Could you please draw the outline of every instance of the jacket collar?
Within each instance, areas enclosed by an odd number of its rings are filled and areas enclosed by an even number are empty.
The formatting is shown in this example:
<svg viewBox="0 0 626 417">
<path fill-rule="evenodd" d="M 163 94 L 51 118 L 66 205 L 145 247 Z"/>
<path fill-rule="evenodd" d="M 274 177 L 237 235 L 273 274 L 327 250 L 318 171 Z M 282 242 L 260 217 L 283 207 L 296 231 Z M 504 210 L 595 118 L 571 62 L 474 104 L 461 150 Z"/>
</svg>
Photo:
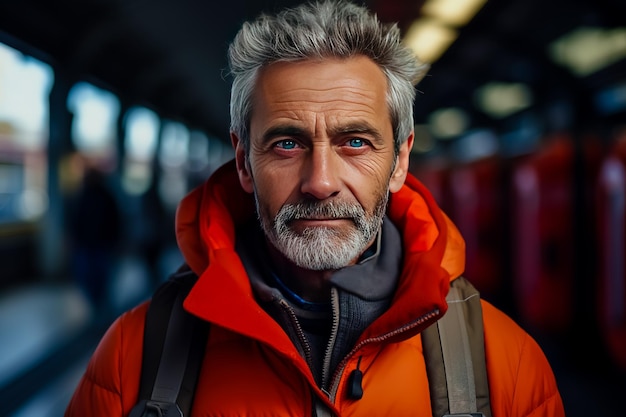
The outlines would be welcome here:
<svg viewBox="0 0 626 417">
<path fill-rule="evenodd" d="M 382 228 L 375 243 L 376 247 L 375 253 L 352 266 L 338 270 L 331 276 L 331 281 L 334 285 L 359 297 L 366 300 L 378 300 L 390 297 L 396 287 L 402 255 L 401 251 L 397 250 L 401 245 L 400 235 L 398 231 L 388 218 L 385 218 Z"/>
<path fill-rule="evenodd" d="M 290 355 L 294 353 L 289 339 L 275 321 L 270 318 L 256 302 L 244 267 L 235 250 L 235 227 L 251 219 L 255 214 L 253 197 L 240 187 L 234 162 L 231 161 L 220 168 L 204 183 L 189 193 L 180 203 L 176 217 L 176 230 L 179 247 L 187 263 L 200 278 L 183 304 L 189 312 L 218 325 L 267 343 Z M 401 190 L 391 195 L 388 212 L 388 216 L 401 233 L 403 256 L 402 270 L 392 305 L 389 310 L 368 328 L 364 337 L 375 337 L 401 327 L 421 316 L 436 309 L 443 313 L 447 307 L 445 300 L 450 280 L 460 275 L 464 266 L 464 243 L 458 231 L 436 204 L 430 194 L 418 180 L 410 175 Z"/>
</svg>

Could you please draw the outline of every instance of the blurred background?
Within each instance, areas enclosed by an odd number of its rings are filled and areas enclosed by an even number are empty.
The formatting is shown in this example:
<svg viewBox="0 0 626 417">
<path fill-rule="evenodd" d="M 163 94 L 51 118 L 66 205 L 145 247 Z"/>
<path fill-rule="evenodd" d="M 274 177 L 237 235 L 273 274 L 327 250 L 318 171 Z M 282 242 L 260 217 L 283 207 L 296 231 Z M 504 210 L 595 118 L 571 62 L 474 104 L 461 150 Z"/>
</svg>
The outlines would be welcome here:
<svg viewBox="0 0 626 417">
<path fill-rule="evenodd" d="M 173 219 L 178 200 L 232 156 L 228 135 L 230 79 L 227 74 L 226 47 L 243 21 L 265 10 L 270 11 L 299 2 L 283 0 L 211 2 L 199 0 L 26 0 L 0 2 L 0 400 L 3 415 L 14 417 L 60 417 L 103 331 L 120 312 L 147 298 L 155 287 L 183 262 L 175 244 Z M 626 2 L 621 0 L 373 0 L 365 2 L 384 21 L 398 23 L 406 43 L 432 67 L 419 88 L 415 109 L 416 139 L 410 170 L 425 183 L 467 239 L 467 275 L 487 299 L 511 315 L 538 340 L 553 364 L 568 416 L 620 415 L 626 384 Z"/>
</svg>

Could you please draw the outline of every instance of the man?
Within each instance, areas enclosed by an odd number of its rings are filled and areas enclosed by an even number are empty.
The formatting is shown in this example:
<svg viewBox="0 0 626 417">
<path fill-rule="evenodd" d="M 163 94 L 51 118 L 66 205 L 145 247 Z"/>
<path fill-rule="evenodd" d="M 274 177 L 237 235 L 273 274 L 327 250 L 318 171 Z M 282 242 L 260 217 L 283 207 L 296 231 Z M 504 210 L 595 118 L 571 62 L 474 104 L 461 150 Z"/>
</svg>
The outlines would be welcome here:
<svg viewBox="0 0 626 417">
<path fill-rule="evenodd" d="M 177 215 L 177 238 L 187 265 L 199 277 L 183 304 L 188 312 L 212 324 L 195 392 L 192 416 L 432 416 L 429 384 L 422 347 L 422 332 L 439 320 L 448 309 L 445 298 L 451 282 L 458 279 L 464 267 L 464 245 L 458 231 L 436 205 L 427 191 L 407 173 L 412 142 L 414 86 L 427 70 L 400 42 L 398 28 L 382 25 L 364 9 L 341 1 L 302 6 L 274 17 L 264 16 L 244 25 L 228 50 L 232 74 L 231 135 L 236 161 L 227 164 L 181 202 Z M 553 374 L 542 351 L 532 338 L 501 312 L 483 300 L 484 337 L 492 416 L 564 416 L 563 407 Z M 146 303 L 120 317 L 103 338 L 67 410 L 66 416 L 126 416 L 137 402 Z M 351 375 L 360 374 L 360 383 L 355 391 Z"/>
</svg>

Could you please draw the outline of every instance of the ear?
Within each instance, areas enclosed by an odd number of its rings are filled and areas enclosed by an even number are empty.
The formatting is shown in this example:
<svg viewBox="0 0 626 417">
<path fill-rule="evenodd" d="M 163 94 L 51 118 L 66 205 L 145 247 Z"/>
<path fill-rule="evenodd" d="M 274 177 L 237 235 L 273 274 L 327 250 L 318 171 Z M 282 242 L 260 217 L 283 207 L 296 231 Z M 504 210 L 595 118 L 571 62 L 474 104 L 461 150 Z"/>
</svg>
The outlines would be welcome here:
<svg viewBox="0 0 626 417">
<path fill-rule="evenodd" d="M 235 152 L 235 159 L 239 180 L 242 187 L 247 193 L 253 193 L 254 188 L 251 171 L 245 147 L 241 141 L 235 133 L 231 132 L 230 136 L 231 138 L 231 142 Z"/>
<path fill-rule="evenodd" d="M 404 183 L 407 176 L 409 167 L 410 155 L 414 140 L 414 134 L 412 131 L 407 139 L 400 147 L 397 157 L 396 165 L 391 177 L 389 187 L 390 192 L 394 193 L 400 190 Z"/>
</svg>

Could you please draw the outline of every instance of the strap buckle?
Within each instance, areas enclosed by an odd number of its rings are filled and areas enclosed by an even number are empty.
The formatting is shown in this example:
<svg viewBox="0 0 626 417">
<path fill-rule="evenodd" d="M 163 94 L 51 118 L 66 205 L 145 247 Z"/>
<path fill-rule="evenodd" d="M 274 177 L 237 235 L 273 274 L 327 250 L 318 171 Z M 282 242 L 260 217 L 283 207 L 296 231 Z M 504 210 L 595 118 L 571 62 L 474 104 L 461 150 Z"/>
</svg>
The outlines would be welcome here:
<svg viewBox="0 0 626 417">
<path fill-rule="evenodd" d="M 128 417 L 183 417 L 183 414 L 179 407 L 175 403 L 163 402 L 151 400 L 141 400 L 131 411 Z"/>
</svg>

